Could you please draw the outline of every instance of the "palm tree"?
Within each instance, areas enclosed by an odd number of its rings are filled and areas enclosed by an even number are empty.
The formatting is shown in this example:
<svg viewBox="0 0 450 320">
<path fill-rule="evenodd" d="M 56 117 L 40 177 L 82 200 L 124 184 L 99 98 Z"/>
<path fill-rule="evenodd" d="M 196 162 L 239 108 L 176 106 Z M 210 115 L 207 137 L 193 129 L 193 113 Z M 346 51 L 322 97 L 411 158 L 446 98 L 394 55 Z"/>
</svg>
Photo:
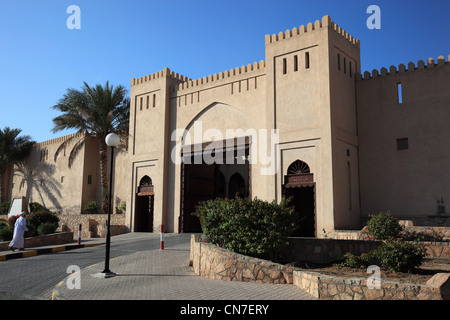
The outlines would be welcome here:
<svg viewBox="0 0 450 320">
<path fill-rule="evenodd" d="M 36 142 L 31 140 L 31 136 L 25 135 L 19 136 L 22 130 L 18 129 L 11 129 L 8 127 L 3 128 L 5 129 L 0 129 L 0 202 L 6 202 L 7 193 L 3 191 L 3 188 L 6 187 L 7 177 L 6 178 L 7 169 L 14 165 L 23 160 L 28 156 Z"/>
<path fill-rule="evenodd" d="M 127 90 L 121 85 L 114 87 L 107 82 L 104 87 L 98 84 L 94 87 L 90 87 L 85 81 L 81 90 L 69 89 L 53 108 L 62 112 L 63 114 L 53 119 L 54 127 L 52 130 L 54 133 L 66 129 L 76 129 L 80 132 L 86 133 L 76 142 L 70 153 L 68 166 L 71 167 L 74 159 L 78 152 L 83 146 L 87 137 L 96 137 L 99 145 L 99 154 L 101 181 L 103 192 L 102 208 L 103 212 L 107 212 L 108 200 L 109 177 L 107 168 L 107 147 L 105 139 L 108 134 L 113 132 L 124 138 L 128 136 L 129 111 L 130 101 L 127 96 Z M 75 135 L 64 141 L 58 148 L 54 156 L 55 162 L 59 153 L 72 139 L 80 135 Z"/>
</svg>

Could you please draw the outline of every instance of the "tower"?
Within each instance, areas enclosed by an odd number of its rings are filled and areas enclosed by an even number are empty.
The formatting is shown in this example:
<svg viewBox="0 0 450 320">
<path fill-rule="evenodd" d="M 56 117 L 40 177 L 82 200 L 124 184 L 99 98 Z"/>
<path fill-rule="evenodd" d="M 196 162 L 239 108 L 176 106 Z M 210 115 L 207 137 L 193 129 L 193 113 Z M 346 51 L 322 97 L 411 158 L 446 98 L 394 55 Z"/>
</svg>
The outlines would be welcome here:
<svg viewBox="0 0 450 320">
<path fill-rule="evenodd" d="M 322 21 L 318 21 L 273 35 L 266 35 L 266 75 L 267 87 L 266 96 L 267 106 L 266 110 L 267 128 L 279 129 L 279 169 L 276 175 L 268 178 L 268 191 L 272 190 L 274 199 L 279 200 L 283 195 L 306 198 L 314 204 L 298 210 L 315 210 L 305 214 L 315 233 L 307 235 L 319 237 L 335 229 L 357 227 L 359 222 L 358 149 L 358 140 L 355 93 L 355 76 L 360 70 L 359 42 L 332 21 L 329 16 L 324 16 Z M 308 165 L 309 172 L 287 172 L 297 160 Z M 304 195 L 306 188 L 314 188 L 308 197 Z"/>
</svg>

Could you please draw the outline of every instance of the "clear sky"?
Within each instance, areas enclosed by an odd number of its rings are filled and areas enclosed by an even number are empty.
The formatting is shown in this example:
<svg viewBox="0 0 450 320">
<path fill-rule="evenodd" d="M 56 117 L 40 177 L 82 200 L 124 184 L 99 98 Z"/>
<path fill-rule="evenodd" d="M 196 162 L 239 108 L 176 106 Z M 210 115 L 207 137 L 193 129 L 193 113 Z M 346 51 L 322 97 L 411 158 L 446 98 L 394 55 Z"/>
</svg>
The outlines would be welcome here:
<svg viewBox="0 0 450 320">
<path fill-rule="evenodd" d="M 73 132 L 52 133 L 52 119 L 60 114 L 51 108 L 61 98 L 68 88 L 80 88 L 84 81 L 91 85 L 108 82 L 114 85 L 122 84 L 130 90 L 130 79 L 159 71 L 166 67 L 177 73 L 195 79 L 265 59 L 264 36 L 319 20 L 328 13 L 332 20 L 361 42 L 361 66 L 363 71 L 424 60 L 442 55 L 447 59 L 450 52 L 450 0 L 444 0 L 339 0 L 220 0 L 7 0 L 0 0 L 0 127 L 18 128 L 38 143 Z M 365 23 L 371 15 L 365 12 L 373 3 L 381 8 L 381 29 L 369 29 Z M 69 29 L 66 22 L 73 14 L 66 11 L 71 4 L 80 7 L 80 29 Z"/>
</svg>

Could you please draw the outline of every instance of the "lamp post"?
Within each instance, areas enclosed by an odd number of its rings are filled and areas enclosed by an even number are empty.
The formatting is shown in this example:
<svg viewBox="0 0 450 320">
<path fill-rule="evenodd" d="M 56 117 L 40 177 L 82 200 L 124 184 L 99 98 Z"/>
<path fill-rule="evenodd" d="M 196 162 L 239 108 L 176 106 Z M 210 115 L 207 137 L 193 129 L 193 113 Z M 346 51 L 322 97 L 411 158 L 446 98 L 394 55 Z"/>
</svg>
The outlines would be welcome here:
<svg viewBox="0 0 450 320">
<path fill-rule="evenodd" d="M 113 170 L 114 152 L 114 148 L 118 146 L 120 142 L 120 139 L 117 134 L 111 133 L 106 136 L 105 141 L 107 145 L 111 148 L 111 158 L 110 173 L 109 180 L 108 217 L 107 221 L 106 240 L 105 268 L 102 273 L 105 278 L 115 276 L 115 274 L 109 270 L 110 250 L 110 225 L 112 201 L 112 182 Z"/>
</svg>

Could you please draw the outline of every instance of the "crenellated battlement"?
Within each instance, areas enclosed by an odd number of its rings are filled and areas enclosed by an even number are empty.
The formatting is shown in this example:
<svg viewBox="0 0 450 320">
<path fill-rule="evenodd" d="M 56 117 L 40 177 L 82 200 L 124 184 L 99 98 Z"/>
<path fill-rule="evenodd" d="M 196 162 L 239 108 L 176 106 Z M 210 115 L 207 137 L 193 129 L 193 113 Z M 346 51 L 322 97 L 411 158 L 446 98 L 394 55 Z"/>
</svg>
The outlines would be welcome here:
<svg viewBox="0 0 450 320">
<path fill-rule="evenodd" d="M 37 143 L 35 147 L 40 148 L 48 146 L 54 144 L 60 144 L 64 141 L 73 138 L 78 137 L 82 138 L 81 137 L 86 134 L 86 132 L 79 132 L 64 136 L 49 140 Z"/>
<path fill-rule="evenodd" d="M 356 80 L 367 80 L 375 78 L 378 78 L 398 73 L 405 72 L 409 72 L 417 70 L 429 69 L 430 68 L 441 67 L 449 63 L 450 59 L 450 54 L 446 62 L 444 55 L 437 58 L 437 63 L 434 62 L 436 61 L 432 58 L 427 59 L 427 64 L 422 60 L 417 61 L 417 66 L 412 62 L 408 63 L 407 67 L 403 64 L 401 64 L 397 67 L 392 65 L 389 69 L 382 67 L 379 72 L 377 69 L 373 69 L 371 73 L 368 71 L 364 72 L 364 74 L 356 74 Z"/>
<path fill-rule="evenodd" d="M 360 44 L 360 41 L 352 36 L 347 32 L 336 24 L 331 20 L 330 16 L 327 15 L 322 18 L 322 21 L 316 20 L 314 24 L 310 22 L 306 26 L 302 25 L 298 28 L 295 27 L 291 30 L 287 30 L 284 32 L 279 32 L 278 34 L 266 35 L 265 40 L 266 45 L 272 43 L 281 41 L 295 37 L 300 36 L 306 33 L 313 32 L 317 30 L 325 28 L 329 28 L 333 30 L 342 36 L 355 46 L 359 48 Z"/>
<path fill-rule="evenodd" d="M 177 73 L 175 73 L 168 68 L 164 68 L 163 70 L 143 77 L 137 78 L 132 78 L 131 81 L 131 86 L 136 85 L 153 80 L 164 77 L 169 77 L 182 81 L 186 81 L 190 80 L 189 78 L 184 76 Z"/>
<path fill-rule="evenodd" d="M 179 92 L 183 90 L 203 85 L 216 81 L 229 78 L 240 75 L 248 73 L 248 74 L 258 70 L 262 69 L 266 67 L 265 61 L 261 60 L 259 63 L 255 62 L 246 66 L 236 67 L 238 68 L 228 70 L 224 72 L 216 73 L 213 75 L 206 76 L 195 80 L 190 79 L 177 85 L 173 86 L 172 92 L 176 92 L 175 91 Z"/>
</svg>

